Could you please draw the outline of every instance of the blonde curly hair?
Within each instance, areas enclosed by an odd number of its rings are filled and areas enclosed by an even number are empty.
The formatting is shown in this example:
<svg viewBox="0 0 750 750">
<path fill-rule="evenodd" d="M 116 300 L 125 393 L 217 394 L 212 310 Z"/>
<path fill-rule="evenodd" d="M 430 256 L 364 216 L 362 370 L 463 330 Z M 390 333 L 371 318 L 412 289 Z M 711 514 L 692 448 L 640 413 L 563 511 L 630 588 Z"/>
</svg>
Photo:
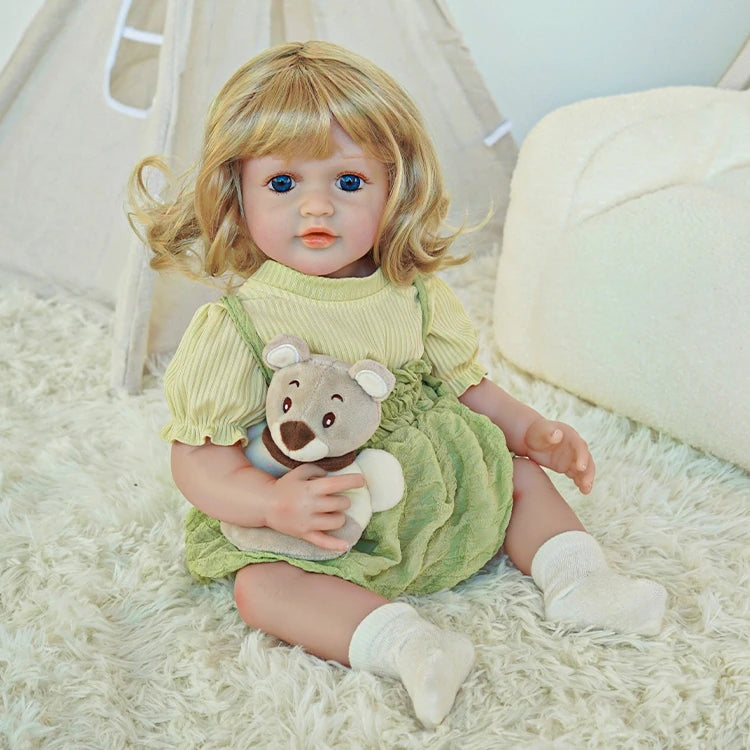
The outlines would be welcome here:
<svg viewBox="0 0 750 750">
<path fill-rule="evenodd" d="M 241 166 L 244 159 L 272 155 L 282 158 L 326 158 L 331 153 L 330 132 L 332 118 L 364 151 L 386 165 L 390 183 L 389 195 L 373 249 L 373 259 L 390 281 L 401 284 L 409 283 L 417 273 L 428 273 L 462 261 L 447 254 L 457 233 L 444 230 L 449 204 L 438 159 L 417 108 L 407 94 L 388 74 L 366 59 L 330 42 L 311 41 L 303 43 L 285 43 L 265 50 L 238 69 L 225 84 L 209 108 L 201 156 L 192 173 L 181 179 L 169 200 L 158 200 L 146 186 L 145 171 L 154 166 L 169 179 L 168 169 L 159 157 L 147 157 L 136 166 L 129 183 L 130 224 L 152 251 L 151 267 L 160 270 L 176 267 L 191 277 L 216 277 L 232 274 L 246 279 L 267 259 L 254 243 L 246 227 L 242 207 Z"/>
</svg>

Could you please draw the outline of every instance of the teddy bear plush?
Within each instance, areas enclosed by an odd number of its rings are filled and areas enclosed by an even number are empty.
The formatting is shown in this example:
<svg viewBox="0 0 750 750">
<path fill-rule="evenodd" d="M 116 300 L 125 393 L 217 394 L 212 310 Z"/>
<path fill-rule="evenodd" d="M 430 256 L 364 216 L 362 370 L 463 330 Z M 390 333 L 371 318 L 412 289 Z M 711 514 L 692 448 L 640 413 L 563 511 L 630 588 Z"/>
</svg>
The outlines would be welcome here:
<svg viewBox="0 0 750 750">
<path fill-rule="evenodd" d="M 266 421 L 248 430 L 247 458 L 256 466 L 277 477 L 302 463 L 314 463 L 332 474 L 357 472 L 365 475 L 365 487 L 346 492 L 351 502 L 344 527 L 329 533 L 348 542 L 350 548 L 357 542 L 373 513 L 391 508 L 401 500 L 404 490 L 404 480 L 401 465 L 389 452 L 377 449 L 358 450 L 374 433 L 380 423 L 381 413 L 380 403 L 390 394 L 395 384 L 394 375 L 381 364 L 371 360 L 362 360 L 351 365 L 324 355 L 312 354 L 303 340 L 290 334 L 273 338 L 262 351 L 264 360 L 274 372 L 269 385 L 266 400 Z M 291 557 L 318 560 L 331 559 L 345 553 L 323 549 L 306 541 L 289 536 L 267 527 L 249 528 L 221 522 L 222 533 L 239 549 L 250 551 L 266 551 Z"/>
</svg>

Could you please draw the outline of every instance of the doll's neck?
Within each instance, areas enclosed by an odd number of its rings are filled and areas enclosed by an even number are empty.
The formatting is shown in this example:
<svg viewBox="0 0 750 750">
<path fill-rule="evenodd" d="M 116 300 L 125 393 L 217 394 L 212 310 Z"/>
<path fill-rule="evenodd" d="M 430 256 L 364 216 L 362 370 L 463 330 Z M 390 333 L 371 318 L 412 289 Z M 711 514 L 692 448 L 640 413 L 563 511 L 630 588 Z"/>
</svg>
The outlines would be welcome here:
<svg viewBox="0 0 750 750">
<path fill-rule="evenodd" d="M 371 252 L 336 272 L 327 275 L 328 278 L 365 278 L 370 276 L 378 269 Z"/>
</svg>

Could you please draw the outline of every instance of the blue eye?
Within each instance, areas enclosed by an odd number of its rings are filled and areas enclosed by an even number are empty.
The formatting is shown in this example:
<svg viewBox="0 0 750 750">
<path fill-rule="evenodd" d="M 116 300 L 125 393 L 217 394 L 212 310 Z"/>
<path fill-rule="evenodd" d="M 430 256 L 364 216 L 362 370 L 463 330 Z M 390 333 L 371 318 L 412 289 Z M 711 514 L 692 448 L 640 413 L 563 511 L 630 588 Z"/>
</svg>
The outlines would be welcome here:
<svg viewBox="0 0 750 750">
<path fill-rule="evenodd" d="M 342 191 L 353 192 L 358 190 L 361 188 L 362 178 L 355 174 L 344 174 L 337 178 L 336 184 Z"/>
<path fill-rule="evenodd" d="M 268 183 L 272 191 L 279 193 L 285 193 L 292 189 L 295 185 L 294 179 L 290 175 L 284 174 L 283 174 L 272 177 Z"/>
</svg>

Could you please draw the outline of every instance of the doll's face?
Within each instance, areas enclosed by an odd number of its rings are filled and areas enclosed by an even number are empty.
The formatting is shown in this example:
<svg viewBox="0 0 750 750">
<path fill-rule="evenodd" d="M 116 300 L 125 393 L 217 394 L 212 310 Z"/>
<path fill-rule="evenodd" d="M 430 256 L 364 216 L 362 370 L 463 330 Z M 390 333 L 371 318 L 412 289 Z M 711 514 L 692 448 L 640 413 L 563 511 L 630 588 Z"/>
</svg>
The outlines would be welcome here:
<svg viewBox="0 0 750 750">
<path fill-rule="evenodd" d="M 341 277 L 369 275 L 376 269 L 368 253 L 372 248 L 382 217 L 389 190 L 387 169 L 380 161 L 369 157 L 334 120 L 331 125 L 332 155 L 319 160 L 300 158 L 285 160 L 269 156 L 244 160 L 242 167 L 242 198 L 247 227 L 255 243 L 267 257 L 303 273 L 319 276 Z"/>
</svg>

